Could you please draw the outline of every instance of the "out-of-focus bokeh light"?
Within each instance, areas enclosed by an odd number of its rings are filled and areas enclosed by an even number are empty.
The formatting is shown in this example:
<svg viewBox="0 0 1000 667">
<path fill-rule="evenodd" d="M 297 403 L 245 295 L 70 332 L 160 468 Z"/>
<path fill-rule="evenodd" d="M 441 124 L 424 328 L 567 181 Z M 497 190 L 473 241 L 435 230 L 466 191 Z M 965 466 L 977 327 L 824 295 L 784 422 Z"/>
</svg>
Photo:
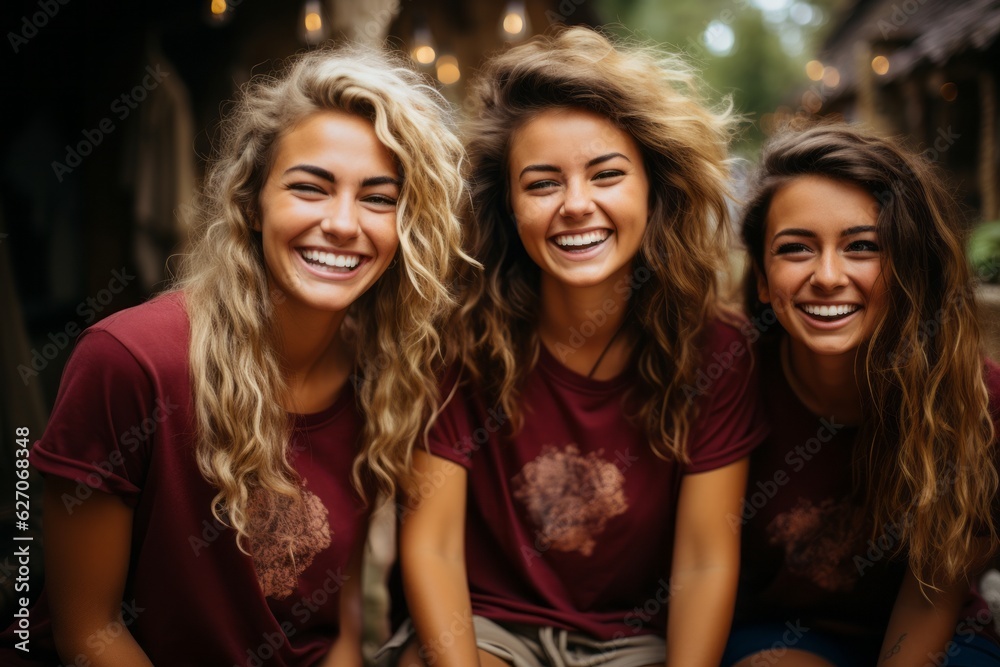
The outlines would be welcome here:
<svg viewBox="0 0 1000 667">
<path fill-rule="evenodd" d="M 308 31 L 313 32 L 320 30 L 322 27 L 322 18 L 317 12 L 309 12 L 305 18 L 305 26 Z"/>
<path fill-rule="evenodd" d="M 890 65 L 888 58 L 880 55 L 873 58 L 871 65 L 873 71 L 878 75 L 884 75 L 888 73 Z"/>
<path fill-rule="evenodd" d="M 752 0 L 752 4 L 759 9 L 763 11 L 774 11 L 785 10 L 792 4 L 790 0 Z"/>
<path fill-rule="evenodd" d="M 725 56 L 731 53 L 735 44 L 735 35 L 732 29 L 722 21 L 714 20 L 707 25 L 705 30 L 702 35 L 703 44 L 716 56 Z"/>
<path fill-rule="evenodd" d="M 957 99 L 958 93 L 957 85 L 952 82 L 947 82 L 941 86 L 940 93 L 943 99 L 948 102 L 952 102 Z"/>
<path fill-rule="evenodd" d="M 507 41 L 518 41 L 526 36 L 530 30 L 530 23 L 526 11 L 524 0 L 512 0 L 508 2 L 504 8 L 499 28 L 501 38 Z"/>
<path fill-rule="evenodd" d="M 823 78 L 824 70 L 823 64 L 817 60 L 810 60 L 805 67 L 806 74 L 810 80 L 817 81 L 821 80 Z"/>
<path fill-rule="evenodd" d="M 802 26 L 808 25 L 813 19 L 814 11 L 811 5 L 805 2 L 797 2 L 789 8 L 789 17 L 797 24 Z"/>
<path fill-rule="evenodd" d="M 437 77 L 440 82 L 446 85 L 452 84 L 458 81 L 461 77 L 457 59 L 453 56 L 447 55 L 442 55 L 437 62 Z"/>
<path fill-rule="evenodd" d="M 818 113 L 822 106 L 822 100 L 816 92 L 809 90 L 804 93 L 802 97 L 802 107 L 810 113 Z"/>
<path fill-rule="evenodd" d="M 430 45 L 421 45 L 414 49 L 412 55 L 415 60 L 422 64 L 430 64 L 435 60 L 436 56 L 435 50 Z"/>
<path fill-rule="evenodd" d="M 840 82 L 840 73 L 835 67 L 829 66 L 824 68 L 822 79 L 824 85 L 829 88 L 836 88 Z"/>
<path fill-rule="evenodd" d="M 512 35 L 515 35 L 521 33 L 524 27 L 524 20 L 518 13 L 508 13 L 503 20 L 503 25 L 504 31 Z"/>
<path fill-rule="evenodd" d="M 217 16 L 225 13 L 227 9 L 227 2 L 224 0 L 212 0 L 211 5 L 211 10 L 212 14 Z"/>
</svg>

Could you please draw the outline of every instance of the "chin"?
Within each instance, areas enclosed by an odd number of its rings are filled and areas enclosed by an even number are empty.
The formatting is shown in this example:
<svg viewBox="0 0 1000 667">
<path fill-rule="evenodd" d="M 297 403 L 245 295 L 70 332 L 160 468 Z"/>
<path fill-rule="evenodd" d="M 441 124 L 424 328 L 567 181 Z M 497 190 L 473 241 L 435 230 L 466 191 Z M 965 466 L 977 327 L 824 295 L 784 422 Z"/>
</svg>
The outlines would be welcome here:
<svg viewBox="0 0 1000 667">
<path fill-rule="evenodd" d="M 858 350 L 859 346 L 853 342 L 843 343 L 834 343 L 808 342 L 804 344 L 812 353 L 818 356 L 826 356 L 830 357 L 841 356 L 854 353 Z"/>
</svg>

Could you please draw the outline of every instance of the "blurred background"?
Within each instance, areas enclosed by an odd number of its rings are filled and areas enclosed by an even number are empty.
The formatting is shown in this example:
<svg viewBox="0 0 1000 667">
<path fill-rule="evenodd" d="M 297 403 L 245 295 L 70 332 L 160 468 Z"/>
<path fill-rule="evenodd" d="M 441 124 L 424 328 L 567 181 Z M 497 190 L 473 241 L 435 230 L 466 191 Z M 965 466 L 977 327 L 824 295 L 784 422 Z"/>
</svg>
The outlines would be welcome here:
<svg viewBox="0 0 1000 667">
<path fill-rule="evenodd" d="M 1000 0 L 488 0 L 472 3 L 424 0 L 179 0 L 167 3 L 66 0 L 6 1 L 2 10 L 4 95 L 0 115 L 0 371 L 2 375 L 0 481 L 0 623 L 5 626 L 13 588 L 12 546 L 15 427 L 29 427 L 34 440 L 41 434 L 67 357 L 78 331 L 110 313 L 142 302 L 164 285 L 168 257 L 183 250 L 193 201 L 227 101 L 253 74 L 268 74 L 294 53 L 350 39 L 402 49 L 462 113 L 466 84 L 488 54 L 560 23 L 603 26 L 616 34 L 656 42 L 687 57 L 702 73 L 718 103 L 729 95 L 747 121 L 732 151 L 746 160 L 734 171 L 735 191 L 765 138 L 793 117 L 841 117 L 902 138 L 941 167 L 966 213 L 966 231 L 975 230 L 971 257 L 985 280 L 996 279 L 1000 250 L 997 86 L 1000 67 Z"/>
</svg>

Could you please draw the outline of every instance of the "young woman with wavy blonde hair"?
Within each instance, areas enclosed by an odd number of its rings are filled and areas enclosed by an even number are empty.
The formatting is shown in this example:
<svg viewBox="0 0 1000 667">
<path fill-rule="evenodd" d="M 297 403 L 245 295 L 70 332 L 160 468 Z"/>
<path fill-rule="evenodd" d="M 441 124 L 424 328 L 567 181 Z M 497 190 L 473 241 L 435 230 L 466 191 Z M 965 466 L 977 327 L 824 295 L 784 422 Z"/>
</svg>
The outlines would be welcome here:
<svg viewBox="0 0 1000 667">
<path fill-rule="evenodd" d="M 730 119 L 705 107 L 693 76 L 682 63 L 651 48 L 621 44 L 587 28 L 571 28 L 531 40 L 487 61 L 474 88 L 475 114 L 468 129 L 472 187 L 471 253 L 486 269 L 466 282 L 469 298 L 456 324 L 465 337 L 460 385 L 429 431 L 429 452 L 415 452 L 416 483 L 410 489 L 401 528 L 401 561 L 413 625 L 401 628 L 385 652 L 398 665 L 518 665 L 578 664 L 632 666 L 655 664 L 716 665 L 722 653 L 735 594 L 739 539 L 724 518 L 738 511 L 746 473 L 746 456 L 764 434 L 750 386 L 749 356 L 738 332 L 716 318 L 716 280 L 726 253 L 726 152 Z"/>
<path fill-rule="evenodd" d="M 997 454 L 995 421 L 1000 413 L 1000 369 L 984 358 L 973 284 L 958 233 L 962 221 L 950 196 L 929 164 L 892 141 L 848 125 L 832 124 L 779 134 L 765 149 L 741 230 L 753 263 L 746 287 L 748 307 L 760 330 L 761 390 L 772 426 L 771 436 L 754 452 L 743 515 L 744 559 L 738 619 L 724 664 L 841 667 L 860 665 L 998 665 L 1000 649 L 985 639 L 992 622 L 982 605 L 959 612 L 969 593 L 969 579 L 996 545 Z"/>
<path fill-rule="evenodd" d="M 66 663 L 83 658 L 91 665 L 205 664 L 360 665 L 360 564 L 371 498 L 377 489 L 390 493 L 409 465 L 410 448 L 436 404 L 441 323 L 455 303 L 449 284 L 462 252 L 456 206 L 464 188 L 459 168 L 462 153 L 444 100 L 396 58 L 369 49 L 347 48 L 297 56 L 281 76 L 254 78 L 224 121 L 222 143 L 204 188 L 203 223 L 174 290 L 103 321 L 83 333 L 66 370 L 50 424 L 31 458 L 47 476 L 45 518 L 47 593 L 33 615 L 32 662 L 56 659 L 44 651 L 48 617 L 55 648 Z"/>
</svg>

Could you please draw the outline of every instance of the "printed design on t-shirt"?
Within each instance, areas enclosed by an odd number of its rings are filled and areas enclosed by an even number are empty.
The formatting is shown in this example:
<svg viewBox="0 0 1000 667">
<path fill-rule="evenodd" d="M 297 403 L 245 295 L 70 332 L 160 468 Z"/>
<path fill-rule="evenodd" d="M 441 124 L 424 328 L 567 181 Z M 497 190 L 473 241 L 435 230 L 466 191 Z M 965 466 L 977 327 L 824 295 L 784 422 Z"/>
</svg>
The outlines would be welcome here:
<svg viewBox="0 0 1000 667">
<path fill-rule="evenodd" d="M 299 578 L 312 562 L 317 554 L 331 546 L 331 536 L 328 511 L 319 497 L 309 491 L 303 486 L 301 490 L 302 502 L 297 502 L 286 496 L 279 496 L 270 504 L 259 495 L 251 496 L 250 517 L 255 527 L 255 533 L 249 542 L 257 577 L 265 596 L 280 599 L 286 598 L 294 592 Z"/>
<path fill-rule="evenodd" d="M 853 556 L 863 550 L 863 542 L 859 528 L 857 510 L 846 498 L 836 501 L 830 497 L 815 505 L 809 499 L 799 498 L 798 502 L 788 511 L 777 514 L 767 527 L 770 545 L 784 547 L 786 567 L 791 574 L 808 579 L 822 589 L 833 592 L 847 592 L 853 589 L 859 577 L 859 573 L 852 560 Z"/>
<path fill-rule="evenodd" d="M 512 479 L 513 496 L 524 505 L 539 534 L 540 541 L 559 551 L 568 552 L 577 551 L 586 557 L 592 554 L 596 543 L 594 538 L 604 530 L 608 520 L 627 511 L 628 505 L 624 491 L 624 475 L 615 464 L 600 457 L 602 450 L 582 456 L 575 445 L 569 445 L 563 450 L 548 445 Z"/>
</svg>

